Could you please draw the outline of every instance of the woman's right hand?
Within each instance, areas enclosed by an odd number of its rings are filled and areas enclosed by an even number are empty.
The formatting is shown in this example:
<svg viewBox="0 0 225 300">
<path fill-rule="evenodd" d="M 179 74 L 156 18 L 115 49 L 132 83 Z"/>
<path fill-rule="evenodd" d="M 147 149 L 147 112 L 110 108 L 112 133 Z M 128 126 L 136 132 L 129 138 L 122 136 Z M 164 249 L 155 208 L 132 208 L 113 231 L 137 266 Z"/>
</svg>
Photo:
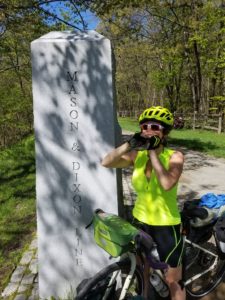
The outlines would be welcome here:
<svg viewBox="0 0 225 300">
<path fill-rule="evenodd" d="M 131 150 L 141 151 L 144 150 L 150 150 L 158 148 L 161 142 L 161 139 L 156 135 L 149 137 L 144 137 L 140 134 L 142 134 L 141 132 L 139 133 L 135 133 L 128 141 Z"/>
<path fill-rule="evenodd" d="M 137 133 L 135 133 L 128 141 L 128 143 L 130 147 L 131 150 L 141 151 L 142 150 L 147 150 L 147 139 L 145 137 L 141 136 L 141 132 Z"/>
</svg>

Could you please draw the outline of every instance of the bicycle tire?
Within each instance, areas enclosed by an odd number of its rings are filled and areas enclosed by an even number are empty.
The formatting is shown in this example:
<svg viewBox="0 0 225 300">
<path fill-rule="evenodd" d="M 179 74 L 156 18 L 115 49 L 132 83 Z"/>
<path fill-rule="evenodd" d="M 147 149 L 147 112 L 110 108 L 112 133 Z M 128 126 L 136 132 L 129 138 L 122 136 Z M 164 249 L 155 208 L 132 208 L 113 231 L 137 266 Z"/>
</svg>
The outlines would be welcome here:
<svg viewBox="0 0 225 300">
<path fill-rule="evenodd" d="M 188 266 L 184 264 L 185 271 L 190 274 L 191 272 L 194 273 L 190 276 L 193 276 L 201 272 L 203 272 L 212 265 L 215 264 L 214 268 L 208 272 L 200 278 L 192 282 L 186 286 L 186 290 L 189 295 L 194 298 L 200 298 L 205 296 L 214 290 L 219 284 L 223 279 L 225 275 L 225 260 L 221 258 L 216 247 L 215 243 L 209 241 L 199 245 L 202 247 L 213 252 L 216 256 L 216 258 L 202 250 L 198 251 L 197 255 L 195 255 L 194 260 L 193 259 L 191 265 L 188 269 Z M 188 274 L 185 276 L 188 277 Z M 198 270 L 198 272 L 195 271 Z"/>
<path fill-rule="evenodd" d="M 107 278 L 110 278 L 111 274 L 112 274 L 116 271 L 120 271 L 124 274 L 127 274 L 129 272 L 131 264 L 129 259 L 126 258 L 118 262 L 112 264 L 106 267 L 100 271 L 94 276 L 86 282 L 79 292 L 75 298 L 75 300 L 93 300 L 92 292 L 97 290 L 99 295 L 96 295 L 96 299 L 101 300 L 105 294 L 108 282 L 107 283 Z M 128 296 L 124 299 L 130 299 L 129 297 L 135 296 L 132 292 L 138 295 L 142 295 L 144 288 L 144 281 L 142 273 L 137 266 L 135 270 L 134 275 L 132 281 L 136 280 L 137 287 L 134 288 L 137 290 L 129 291 L 128 292 L 132 296 Z M 119 299 L 119 291 L 115 285 L 106 300 L 115 300 Z"/>
</svg>

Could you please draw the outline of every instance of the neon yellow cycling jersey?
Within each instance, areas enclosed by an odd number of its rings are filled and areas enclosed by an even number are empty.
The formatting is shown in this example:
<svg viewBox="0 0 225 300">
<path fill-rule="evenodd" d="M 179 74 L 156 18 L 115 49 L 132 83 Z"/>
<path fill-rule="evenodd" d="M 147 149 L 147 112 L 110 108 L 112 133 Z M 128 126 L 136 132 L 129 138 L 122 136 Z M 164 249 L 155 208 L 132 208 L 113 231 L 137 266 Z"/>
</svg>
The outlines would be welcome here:
<svg viewBox="0 0 225 300">
<path fill-rule="evenodd" d="M 178 225 L 181 221 L 180 216 L 177 204 L 177 183 L 170 191 L 165 191 L 161 186 L 156 176 L 154 169 L 152 169 L 151 176 L 149 180 L 146 176 L 145 172 L 147 163 L 149 159 L 148 155 L 147 151 L 138 151 L 138 153 L 134 163 L 134 169 L 132 179 L 132 183 L 135 190 L 137 194 L 137 197 L 133 211 L 133 216 L 138 220 L 146 224 L 151 225 Z M 159 159 L 163 166 L 168 170 L 169 166 L 169 161 L 171 156 L 175 151 L 164 147 L 164 149 L 159 156 Z"/>
</svg>

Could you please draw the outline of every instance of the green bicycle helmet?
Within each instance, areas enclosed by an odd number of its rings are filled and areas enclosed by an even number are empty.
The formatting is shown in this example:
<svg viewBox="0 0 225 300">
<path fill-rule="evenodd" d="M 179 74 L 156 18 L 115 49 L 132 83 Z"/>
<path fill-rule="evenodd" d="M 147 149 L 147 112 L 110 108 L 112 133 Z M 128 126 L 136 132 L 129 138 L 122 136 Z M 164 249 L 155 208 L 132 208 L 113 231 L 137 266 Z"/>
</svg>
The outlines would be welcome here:
<svg viewBox="0 0 225 300">
<path fill-rule="evenodd" d="M 154 121 L 158 121 L 167 127 L 171 128 L 173 127 L 174 119 L 174 118 L 172 114 L 168 109 L 161 106 L 153 106 L 145 110 L 144 111 L 140 116 L 139 119 L 139 123 L 141 124 L 147 121 L 151 121 L 150 120 Z"/>
</svg>

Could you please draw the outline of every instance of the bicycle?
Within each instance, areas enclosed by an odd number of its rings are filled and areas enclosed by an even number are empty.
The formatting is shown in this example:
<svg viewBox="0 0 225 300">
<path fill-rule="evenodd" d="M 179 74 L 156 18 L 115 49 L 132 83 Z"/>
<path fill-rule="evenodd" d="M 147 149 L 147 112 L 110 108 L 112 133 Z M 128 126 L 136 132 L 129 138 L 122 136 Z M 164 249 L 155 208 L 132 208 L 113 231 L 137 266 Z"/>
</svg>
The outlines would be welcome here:
<svg viewBox="0 0 225 300">
<path fill-rule="evenodd" d="M 141 230 L 133 226 L 128 222 L 117 216 L 106 213 L 100 209 L 95 212 L 93 222 L 94 224 L 95 240 L 97 244 L 114 257 L 120 257 L 120 260 L 104 268 L 91 278 L 84 280 L 77 288 L 77 293 L 76 300 L 107 300 L 154 299 L 161 299 L 170 300 L 169 293 L 164 290 L 164 297 L 160 296 L 154 287 L 144 279 L 144 273 L 146 266 L 150 266 L 149 276 L 155 273 L 161 281 L 163 288 L 169 291 L 162 275 L 169 265 L 159 260 L 155 244 L 150 236 Z M 183 233 L 185 236 L 185 243 L 183 259 L 183 285 L 189 295 L 195 298 L 199 298 L 206 295 L 216 288 L 223 278 L 225 274 L 225 259 L 224 254 L 218 249 L 218 244 L 211 241 L 212 237 L 216 238 L 213 229 L 216 221 L 212 220 L 209 224 L 201 227 L 201 235 L 191 224 L 191 220 L 197 217 L 201 219 L 203 215 L 196 210 L 187 210 L 182 212 Z M 107 216 L 112 221 L 107 223 L 107 218 Z M 194 230 L 198 233 L 193 234 Z"/>
<path fill-rule="evenodd" d="M 187 293 L 194 298 L 200 298 L 207 295 L 214 290 L 225 277 L 225 252 L 221 250 L 220 243 L 216 235 L 215 227 L 218 221 L 219 214 L 204 208 L 197 208 L 199 203 L 199 199 L 192 201 L 187 201 L 182 212 L 181 211 L 183 230 L 183 234 L 185 237 L 185 243 L 183 261 L 183 280 Z M 198 221 L 196 225 L 196 220 Z"/>
</svg>

